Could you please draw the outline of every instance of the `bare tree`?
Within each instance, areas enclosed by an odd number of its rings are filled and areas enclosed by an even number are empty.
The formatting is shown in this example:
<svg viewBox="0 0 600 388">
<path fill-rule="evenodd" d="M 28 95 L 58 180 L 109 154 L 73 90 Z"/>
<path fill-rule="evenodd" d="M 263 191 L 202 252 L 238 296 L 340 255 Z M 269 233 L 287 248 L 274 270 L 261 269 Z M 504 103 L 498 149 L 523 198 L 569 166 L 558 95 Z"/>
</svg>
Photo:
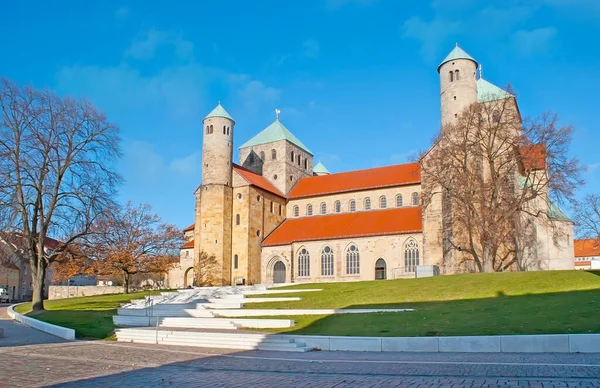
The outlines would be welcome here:
<svg viewBox="0 0 600 388">
<path fill-rule="evenodd" d="M 200 286 L 209 286 L 215 284 L 215 280 L 214 273 L 217 268 L 217 264 L 216 256 L 208 253 L 202 250 L 198 253 L 196 262 L 194 264 L 194 281 L 195 285 Z"/>
<path fill-rule="evenodd" d="M 527 259 L 527 249 L 537 239 L 532 230 L 532 222 L 552 222 L 549 213 L 554 201 L 559 203 L 572 198 L 575 188 L 582 183 L 581 170 L 577 160 L 566 156 L 573 128 L 569 126 L 559 126 L 557 116 L 547 113 L 536 119 L 523 122 L 513 98 L 506 98 L 482 104 L 474 104 L 466 109 L 454 122 L 445 126 L 435 140 L 433 147 L 421 157 L 423 187 L 422 192 L 423 206 L 427 208 L 434 200 L 443 201 L 444 215 L 444 236 L 445 255 L 457 258 L 458 264 L 479 272 L 503 271 L 516 264 L 523 265 Z"/>
<path fill-rule="evenodd" d="M 129 201 L 125 207 L 112 211 L 99 222 L 88 242 L 89 255 L 95 258 L 98 267 L 97 272 L 104 275 L 122 275 L 125 294 L 129 292 L 130 280 L 132 274 L 166 273 L 176 262 L 178 257 L 178 250 L 183 242 L 183 233 L 174 225 L 164 223 L 159 215 L 152 213 L 152 207 L 147 204 L 135 206 Z"/>
<path fill-rule="evenodd" d="M 88 101 L 59 96 L 48 90 L 38 90 L 28 87 L 21 87 L 6 79 L 1 79 L 0 84 L 0 219 L 2 230 L 18 233 L 23 237 L 24 249 L 29 260 L 33 286 L 32 308 L 37 311 L 43 309 L 45 271 L 51 263 L 74 242 L 88 234 L 92 225 L 103 210 L 112 205 L 116 187 L 121 181 L 114 169 L 114 163 L 120 155 L 118 147 L 118 128 L 112 123 Z M 58 239 L 58 244 L 48 244 L 50 235 Z"/>
<path fill-rule="evenodd" d="M 596 194 L 588 194 L 581 203 L 577 203 L 574 209 L 575 220 L 579 235 L 583 238 L 596 240 L 600 246 L 600 195 Z"/>
</svg>

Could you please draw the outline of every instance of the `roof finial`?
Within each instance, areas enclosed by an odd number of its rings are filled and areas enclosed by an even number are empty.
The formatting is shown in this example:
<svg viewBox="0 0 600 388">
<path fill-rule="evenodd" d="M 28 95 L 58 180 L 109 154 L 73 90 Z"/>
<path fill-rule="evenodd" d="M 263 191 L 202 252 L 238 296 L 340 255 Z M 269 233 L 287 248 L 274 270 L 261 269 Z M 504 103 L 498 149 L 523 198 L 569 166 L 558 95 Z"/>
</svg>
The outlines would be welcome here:
<svg viewBox="0 0 600 388">
<path fill-rule="evenodd" d="M 279 114 L 282 112 L 278 109 L 275 109 L 276 116 L 276 120 L 279 120 Z"/>
<path fill-rule="evenodd" d="M 222 105 L 220 103 L 220 99 L 218 102 L 218 105 Z"/>
<path fill-rule="evenodd" d="M 456 41 L 456 47 L 458 47 L 458 43 Z"/>
</svg>

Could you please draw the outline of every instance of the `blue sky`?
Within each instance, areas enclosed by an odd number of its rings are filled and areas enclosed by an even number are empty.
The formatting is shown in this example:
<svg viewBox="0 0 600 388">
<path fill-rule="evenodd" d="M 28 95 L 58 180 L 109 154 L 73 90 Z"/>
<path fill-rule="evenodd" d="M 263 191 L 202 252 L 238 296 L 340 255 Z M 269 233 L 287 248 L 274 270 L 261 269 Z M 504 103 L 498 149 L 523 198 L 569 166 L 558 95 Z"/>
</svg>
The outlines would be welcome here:
<svg viewBox="0 0 600 388">
<path fill-rule="evenodd" d="M 517 1 L 436 0 L 428 1 L 364 0 L 242 1 L 236 0 L 202 1 L 23 1 L 2 4 L 0 76 L 67 94 L 89 98 L 121 127 L 123 158 L 118 167 L 126 180 L 119 198 L 152 204 L 165 220 L 183 227 L 193 222 L 194 206 L 193 192 L 200 182 L 202 118 L 220 101 L 236 121 L 235 148 L 274 121 L 276 107 L 281 110 L 281 121 L 333 172 L 407 162 L 407 156 L 427 148 L 439 125 L 439 81 L 436 67 L 456 42 L 483 65 L 485 79 L 500 86 L 513 85 L 523 116 L 534 116 L 548 110 L 558 112 L 564 124 L 574 124 L 576 131 L 571 151 L 589 168 L 585 175 L 588 184 L 578 193 L 600 192 L 600 138 L 597 95 L 600 90 L 600 51 L 596 47 L 600 31 L 600 0 L 539 0 Z"/>
</svg>

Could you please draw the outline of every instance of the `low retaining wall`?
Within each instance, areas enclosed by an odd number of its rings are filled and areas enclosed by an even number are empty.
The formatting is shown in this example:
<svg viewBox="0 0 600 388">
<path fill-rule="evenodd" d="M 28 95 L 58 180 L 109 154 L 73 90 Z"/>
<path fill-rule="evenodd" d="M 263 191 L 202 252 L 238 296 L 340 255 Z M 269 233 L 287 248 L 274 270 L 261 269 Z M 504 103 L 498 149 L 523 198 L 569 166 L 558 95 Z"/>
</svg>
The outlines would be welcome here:
<svg viewBox="0 0 600 388">
<path fill-rule="evenodd" d="M 60 299 L 74 297 L 78 297 L 98 295 L 111 294 L 123 293 L 125 289 L 121 286 L 49 286 L 48 295 L 48 299 Z"/>
<path fill-rule="evenodd" d="M 525 335 L 503 336 L 467 336 L 445 337 L 358 337 L 283 335 L 284 337 L 293 339 L 296 343 L 329 351 L 362 351 L 385 352 L 455 352 L 478 353 L 600 353 L 600 334 L 558 334 L 556 335 Z"/>
<path fill-rule="evenodd" d="M 67 328 L 51 324 L 32 318 L 23 315 L 14 311 L 14 307 L 19 304 L 10 306 L 7 310 L 7 314 L 13 319 L 26 325 L 64 339 L 71 340 L 75 340 L 75 330 Z"/>
</svg>

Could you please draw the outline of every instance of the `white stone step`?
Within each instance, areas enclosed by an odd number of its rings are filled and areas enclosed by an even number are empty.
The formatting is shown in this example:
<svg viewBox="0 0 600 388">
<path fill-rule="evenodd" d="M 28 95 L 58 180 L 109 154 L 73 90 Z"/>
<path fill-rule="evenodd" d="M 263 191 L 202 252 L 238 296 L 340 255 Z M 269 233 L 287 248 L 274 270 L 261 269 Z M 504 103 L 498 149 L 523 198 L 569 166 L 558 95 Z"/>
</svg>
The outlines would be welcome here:
<svg viewBox="0 0 600 388">
<path fill-rule="evenodd" d="M 245 298 L 241 301 L 246 304 L 249 303 L 260 303 L 279 302 L 298 301 L 302 299 L 299 297 L 274 297 L 272 298 Z"/>
<path fill-rule="evenodd" d="M 291 290 L 281 289 L 273 290 L 269 289 L 264 291 L 259 290 L 255 290 L 247 291 L 243 292 L 244 295 L 248 295 L 277 294 L 292 293 L 313 292 L 322 291 L 322 289 L 289 289 Z"/>
<path fill-rule="evenodd" d="M 202 308 L 199 308 L 195 309 L 186 309 L 185 311 L 188 316 L 202 318 L 210 318 L 214 317 L 214 314 L 210 310 Z"/>
</svg>

